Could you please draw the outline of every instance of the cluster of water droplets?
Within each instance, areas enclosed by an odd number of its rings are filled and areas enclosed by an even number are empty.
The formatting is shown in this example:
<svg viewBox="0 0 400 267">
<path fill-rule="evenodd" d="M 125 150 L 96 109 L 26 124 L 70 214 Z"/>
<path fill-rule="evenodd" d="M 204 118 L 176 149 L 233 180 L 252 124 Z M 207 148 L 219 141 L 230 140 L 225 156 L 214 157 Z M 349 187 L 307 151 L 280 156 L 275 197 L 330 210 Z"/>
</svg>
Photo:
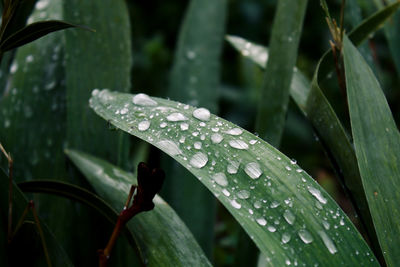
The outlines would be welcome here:
<svg viewBox="0 0 400 267">
<path fill-rule="evenodd" d="M 254 222 L 260 227 L 264 228 L 280 241 L 283 248 L 289 251 L 292 243 L 300 242 L 307 246 L 317 240 L 325 245 L 330 254 L 336 254 L 338 250 L 336 244 L 341 241 L 339 232 L 344 226 L 346 231 L 350 230 L 339 210 L 333 210 L 325 207 L 329 202 L 325 194 L 315 187 L 306 179 L 307 175 L 298 166 L 296 160 L 289 160 L 282 155 L 277 156 L 259 144 L 261 140 L 233 125 L 213 115 L 206 108 L 194 108 L 187 105 L 155 99 L 143 94 L 134 95 L 130 103 L 126 101 L 122 94 L 113 94 L 106 90 L 94 90 L 92 99 L 104 104 L 107 109 L 111 109 L 113 114 L 120 117 L 114 120 L 121 128 L 151 142 L 165 152 L 179 160 L 183 165 L 194 172 L 211 191 L 222 201 L 236 210 L 242 219 Z M 309 196 L 309 200 L 314 201 L 315 205 L 312 209 L 308 207 L 304 208 L 296 196 L 288 194 L 287 186 L 295 187 Z M 276 177 L 271 173 L 267 173 L 264 164 L 268 161 L 287 174 L 286 178 Z M 305 216 L 323 217 L 323 223 L 318 226 L 313 225 L 316 230 L 307 229 Z M 90 104 L 101 115 L 110 114 L 98 105 Z M 253 190 L 261 186 L 265 191 Z M 250 236 L 257 241 L 258 236 Z M 243 175 L 249 179 L 243 181 Z M 110 102 L 119 103 L 111 106 Z M 275 195 L 277 200 L 271 200 Z"/>
</svg>

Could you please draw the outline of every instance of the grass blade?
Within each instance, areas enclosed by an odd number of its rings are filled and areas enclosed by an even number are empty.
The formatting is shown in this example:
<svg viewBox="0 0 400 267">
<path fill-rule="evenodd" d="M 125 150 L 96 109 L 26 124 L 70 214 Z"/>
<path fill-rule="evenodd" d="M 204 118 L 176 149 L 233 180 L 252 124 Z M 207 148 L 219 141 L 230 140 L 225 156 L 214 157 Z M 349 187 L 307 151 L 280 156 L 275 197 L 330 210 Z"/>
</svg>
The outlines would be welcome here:
<svg viewBox="0 0 400 267">
<path fill-rule="evenodd" d="M 170 79 L 170 84 L 167 96 L 184 103 L 205 106 L 213 112 L 217 112 L 219 93 L 215 88 L 219 88 L 220 64 L 220 57 L 224 36 L 227 0 L 216 1 L 212 0 L 192 0 L 188 7 L 180 30 L 176 53 Z M 216 202 L 212 195 L 195 179 L 191 178 L 191 174 L 170 158 L 164 157 L 163 164 L 166 174 L 171 177 L 164 184 L 163 195 L 189 227 L 207 255 L 211 257 L 214 238 L 214 230 Z M 193 210 L 193 206 L 198 207 Z"/>
<path fill-rule="evenodd" d="M 120 133 L 115 133 L 104 128 L 104 123 L 100 120 L 88 109 L 86 100 L 90 95 L 90 91 L 96 88 L 118 88 L 123 91 L 128 91 L 130 87 L 130 73 L 132 62 L 129 18 L 125 0 L 108 0 L 100 1 L 92 0 L 83 2 L 79 0 L 63 1 L 64 19 L 82 25 L 87 25 L 97 32 L 83 31 L 65 31 L 66 44 L 65 48 L 67 56 L 65 65 L 66 73 L 67 101 L 67 139 L 70 146 L 105 157 L 119 164 L 126 164 L 128 149 L 128 138 Z M 108 145 L 104 146 L 104 140 L 107 140 Z"/>
<path fill-rule="evenodd" d="M 372 71 L 347 36 L 344 40 L 343 54 L 344 59 L 348 99 L 354 144 L 362 181 L 381 248 L 386 261 L 389 266 L 395 266 L 400 260 L 400 243 L 398 237 L 400 233 L 400 224 L 399 220 L 400 210 L 398 205 L 400 182 L 400 135 L 380 86 Z"/>
<path fill-rule="evenodd" d="M 270 58 L 266 67 L 264 84 L 261 93 L 256 121 L 256 130 L 260 135 L 264 139 L 275 147 L 279 147 L 280 142 L 284 127 L 286 114 L 289 100 L 289 91 L 293 73 L 293 68 L 296 62 L 298 46 L 301 34 L 302 26 L 307 4 L 307 0 L 300 0 L 294 2 L 290 0 L 279 0 L 272 29 L 270 45 Z"/>
<path fill-rule="evenodd" d="M 354 226 L 340 208 L 319 185 L 294 162 L 261 139 L 229 122 L 210 114 L 204 109 L 197 109 L 190 106 L 158 98 L 151 98 L 143 94 L 133 95 L 103 90 L 94 90 L 89 103 L 96 113 L 117 127 L 150 143 L 167 153 L 191 172 L 209 189 L 230 212 L 243 227 L 272 265 L 282 265 L 288 262 L 295 263 L 330 265 L 337 265 L 345 263 L 349 265 L 377 265 L 376 259 Z M 117 114 L 123 107 L 128 111 L 124 116 Z M 166 127 L 158 127 L 162 121 L 167 123 Z M 179 121 L 173 120 L 179 116 Z"/>
<path fill-rule="evenodd" d="M 154 210 L 141 214 L 133 219 L 127 224 L 128 228 L 133 234 L 143 258 L 144 262 L 149 266 L 211 266 L 206 257 L 203 253 L 193 237 L 184 224 L 164 200 L 157 196 L 154 200 L 156 206 Z M 90 184 L 94 187 L 98 194 L 108 201 L 113 208 L 120 211 L 123 207 L 132 184 L 137 184 L 136 178 L 130 173 L 124 171 L 109 163 L 84 153 L 72 150 L 65 151 L 69 157 L 86 177 Z"/>
</svg>

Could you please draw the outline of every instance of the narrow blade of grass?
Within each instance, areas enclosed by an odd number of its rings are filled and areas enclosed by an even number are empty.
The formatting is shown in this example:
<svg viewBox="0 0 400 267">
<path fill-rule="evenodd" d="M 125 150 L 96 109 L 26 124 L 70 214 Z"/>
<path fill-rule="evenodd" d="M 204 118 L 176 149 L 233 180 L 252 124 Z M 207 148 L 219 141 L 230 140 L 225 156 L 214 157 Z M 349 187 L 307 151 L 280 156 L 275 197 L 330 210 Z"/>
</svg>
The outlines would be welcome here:
<svg viewBox="0 0 400 267">
<path fill-rule="evenodd" d="M 212 0 L 192 0 L 188 7 L 180 30 L 174 62 L 170 78 L 170 84 L 167 96 L 184 103 L 204 106 L 217 113 L 219 92 L 215 89 L 219 88 L 220 64 L 220 58 L 225 30 L 225 21 L 227 5 L 227 0 L 216 1 Z M 170 158 L 164 156 L 162 165 L 165 166 L 165 171 L 171 178 L 166 181 L 163 195 L 186 223 L 200 244 L 207 255 L 211 257 L 214 240 L 214 230 L 216 203 L 212 195 L 195 179 L 191 178 L 191 174 Z M 198 207 L 193 210 L 193 206 Z"/>
<path fill-rule="evenodd" d="M 265 72 L 265 79 L 258 107 L 258 111 L 256 121 L 256 132 L 269 143 L 278 148 L 279 146 L 284 127 L 286 114 L 289 100 L 289 91 L 293 73 L 293 68 L 296 62 L 298 46 L 302 28 L 303 20 L 307 4 L 307 0 L 292 1 L 290 0 L 279 0 L 272 29 L 270 45 L 270 58 L 268 61 Z"/>
<path fill-rule="evenodd" d="M 400 243 L 397 237 L 400 236 L 400 211 L 398 203 L 400 186 L 400 135 L 384 95 L 377 80 L 365 61 L 349 39 L 345 36 L 343 50 L 346 78 L 347 91 L 354 144 L 362 181 L 381 248 L 386 261 L 389 266 L 395 266 L 400 260 Z"/>
</svg>

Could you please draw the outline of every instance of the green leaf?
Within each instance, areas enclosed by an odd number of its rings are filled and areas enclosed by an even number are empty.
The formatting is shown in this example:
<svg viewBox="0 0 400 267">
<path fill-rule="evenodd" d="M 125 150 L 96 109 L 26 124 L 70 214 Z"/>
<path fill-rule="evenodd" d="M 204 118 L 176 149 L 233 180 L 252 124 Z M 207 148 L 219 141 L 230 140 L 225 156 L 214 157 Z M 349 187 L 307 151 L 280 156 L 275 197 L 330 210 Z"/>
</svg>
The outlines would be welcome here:
<svg viewBox="0 0 400 267">
<path fill-rule="evenodd" d="M 39 221 L 43 231 L 48 252 L 53 266 L 73 266 L 73 265 L 67 255 L 45 223 L 41 220 Z M 13 182 L 13 227 L 15 227 L 24 210 L 28 206 L 28 201 L 25 196 Z M 1 190 L 0 197 L 0 203 L 1 217 L 7 218 L 8 202 L 8 177 L 0 169 L 0 186 Z M 32 259 L 28 259 L 29 265 L 33 266 L 36 262 L 40 266 L 45 265 L 43 250 L 41 245 L 37 252 L 33 246 L 37 241 L 40 245 L 40 241 L 34 240 L 33 237 L 38 238 L 33 232 L 31 236 L 29 233 L 22 237 L 21 241 L 24 241 L 31 245 L 30 249 L 36 252 Z M 3 228 L 1 232 L 5 234 L 0 234 L 2 244 L 6 239 L 7 230 Z M 16 261 L 16 259 L 7 258 L 9 264 Z M 26 257 L 32 256 L 32 254 L 27 251 L 23 256 Z M 19 243 L 15 245 L 20 248 L 24 245 Z M 11 253 L 7 253 L 7 257 L 11 257 Z M 31 215 L 26 218 L 32 220 Z M 33 231 L 35 231 L 35 228 L 30 227 Z M 6 224 L 2 225 L 6 227 Z M 20 230 L 23 230 L 23 226 Z M 24 235 L 27 232 L 23 232 Z M 25 236 L 26 240 L 23 240 Z M 16 241 L 18 242 L 19 237 Z"/>
<path fill-rule="evenodd" d="M 256 131 L 263 138 L 274 146 L 279 147 L 285 123 L 285 119 L 288 106 L 290 83 L 292 79 L 293 69 L 295 65 L 297 57 L 297 53 L 302 27 L 304 15 L 306 10 L 307 0 L 292 1 L 290 0 L 279 0 L 273 24 L 270 45 L 271 54 L 266 67 L 264 83 L 258 105 L 258 111 L 256 119 Z M 274 99 L 274 101 L 269 100 Z"/>
<path fill-rule="evenodd" d="M 67 136 L 68 146 L 81 149 L 106 158 L 117 164 L 126 164 L 129 146 L 127 136 L 117 132 L 110 131 L 104 127 L 104 122 L 98 119 L 87 106 L 87 100 L 90 96 L 90 92 L 95 88 L 117 88 L 122 91 L 128 91 L 131 86 L 131 80 L 130 73 L 132 65 L 131 44 L 131 32 L 128 12 L 125 0 L 105 0 L 101 1 L 93 0 L 84 1 L 76 0 L 63 1 L 63 20 L 70 21 L 96 29 L 95 33 L 87 31 L 65 31 L 65 51 L 67 56 L 65 61 L 67 96 Z M 104 145 L 104 140 L 107 140 L 107 145 Z"/>
<path fill-rule="evenodd" d="M 188 6 L 180 31 L 174 61 L 170 78 L 170 85 L 167 95 L 172 98 L 184 103 L 204 106 L 217 113 L 219 93 L 215 88 L 219 88 L 220 70 L 220 59 L 225 29 L 225 23 L 227 4 L 227 0 L 192 0 Z M 214 240 L 214 229 L 216 210 L 216 202 L 212 195 L 195 179 L 191 178 L 191 174 L 170 158 L 164 157 L 162 163 L 166 172 L 171 177 L 164 183 L 162 194 L 185 222 L 198 241 L 207 255 L 211 257 Z M 197 208 L 193 209 L 194 204 Z"/>
<path fill-rule="evenodd" d="M 30 24 L 12 34 L 6 39 L 0 43 L 0 50 L 3 52 L 13 49 L 31 42 L 44 36 L 50 33 L 73 27 L 86 28 L 82 26 L 76 25 L 62 21 L 54 20 L 50 20 L 46 21 L 42 21 Z"/>
<path fill-rule="evenodd" d="M 175 213 L 162 198 L 156 196 L 154 200 L 155 206 L 154 210 L 140 214 L 132 219 L 127 225 L 128 229 L 132 232 L 146 265 L 151 266 L 192 266 L 196 265 L 205 266 L 211 266 L 206 257 L 203 253 L 193 237 L 184 224 Z M 67 150 L 66 153 L 84 175 L 100 196 L 107 200 L 116 210 L 122 210 L 132 184 L 137 184 L 136 178 L 130 173 L 124 171 L 109 163 L 84 153 L 72 150 Z"/>
<path fill-rule="evenodd" d="M 259 138 L 231 123 L 211 114 L 205 109 L 199 109 L 175 102 L 157 98 L 151 98 L 143 94 L 133 95 L 103 90 L 94 90 L 89 103 L 96 113 L 117 127 L 150 143 L 167 153 L 191 172 L 209 189 L 230 212 L 243 227 L 272 265 L 281 266 L 288 262 L 295 263 L 330 265 L 374 265 L 378 264 L 369 248 L 352 223 L 329 195 L 307 174 L 293 161 Z M 166 122 L 166 127 L 160 127 L 160 122 Z M 125 114 L 120 114 L 123 109 Z"/>
<path fill-rule="evenodd" d="M 397 238 L 400 234 L 400 211 L 398 203 L 400 184 L 400 135 L 384 95 L 377 80 L 365 61 L 349 39 L 345 36 L 343 51 L 348 99 L 354 144 L 362 181 L 377 234 L 386 262 L 390 266 L 395 266 L 400 260 L 400 242 Z"/>
</svg>

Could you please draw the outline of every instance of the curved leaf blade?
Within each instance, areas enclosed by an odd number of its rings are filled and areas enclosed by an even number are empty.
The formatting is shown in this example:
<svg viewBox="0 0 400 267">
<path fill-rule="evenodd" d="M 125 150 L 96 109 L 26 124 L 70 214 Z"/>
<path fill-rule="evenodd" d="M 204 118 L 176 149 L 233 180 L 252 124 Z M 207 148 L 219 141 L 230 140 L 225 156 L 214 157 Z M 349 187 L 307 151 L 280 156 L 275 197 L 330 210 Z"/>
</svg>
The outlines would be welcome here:
<svg viewBox="0 0 400 267">
<path fill-rule="evenodd" d="M 395 266 L 400 260 L 400 240 L 396 237 L 400 236 L 400 209 L 398 204 L 400 184 L 400 135 L 383 92 L 371 69 L 354 46 L 347 37 L 345 37 L 343 51 L 350 116 L 356 154 L 364 188 L 379 241 L 386 261 L 389 266 Z"/>
<path fill-rule="evenodd" d="M 88 28 L 82 26 L 76 25 L 62 21 L 56 20 L 49 20 L 47 21 L 42 21 L 33 23 L 28 25 L 23 28 L 12 34 L 0 44 L 0 50 L 4 52 L 21 46 L 31 42 L 44 36 L 50 33 L 73 27 L 78 27 L 88 29 Z"/>
<path fill-rule="evenodd" d="M 133 218 L 127 225 L 128 229 L 132 232 L 139 250 L 146 265 L 151 266 L 192 266 L 196 265 L 205 266 L 211 266 L 211 265 L 192 235 L 185 225 L 176 214 L 161 197 L 157 196 L 154 198 L 155 207 L 152 211 L 143 213 Z M 137 183 L 136 178 L 132 175 L 107 162 L 84 153 L 73 150 L 68 150 L 65 152 L 80 170 L 95 189 L 98 194 L 108 201 L 116 210 L 122 210 L 129 192 L 131 185 Z"/>
<path fill-rule="evenodd" d="M 320 186 L 291 160 L 261 139 L 231 123 L 209 113 L 203 109 L 198 109 L 175 102 L 157 98 L 151 98 L 143 94 L 135 95 L 125 94 L 103 90 L 94 90 L 89 103 L 96 113 L 119 128 L 152 144 L 167 153 L 191 172 L 213 193 L 238 221 L 272 264 L 282 265 L 288 262 L 295 263 L 331 265 L 346 264 L 350 265 L 359 264 L 377 265 L 377 262 L 369 248 L 348 218 L 338 206 Z M 164 128 L 160 123 L 167 123 Z"/>
</svg>

